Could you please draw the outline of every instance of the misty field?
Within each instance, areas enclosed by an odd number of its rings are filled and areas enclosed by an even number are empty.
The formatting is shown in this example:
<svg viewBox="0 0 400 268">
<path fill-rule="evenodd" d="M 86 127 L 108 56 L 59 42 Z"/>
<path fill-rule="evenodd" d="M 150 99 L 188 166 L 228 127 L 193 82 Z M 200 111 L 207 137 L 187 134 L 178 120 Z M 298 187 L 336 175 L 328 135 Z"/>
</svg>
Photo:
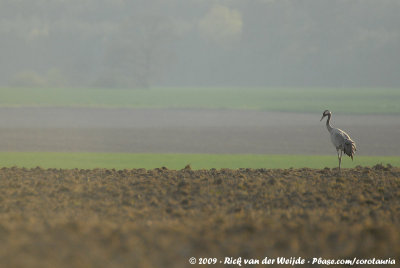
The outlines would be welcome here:
<svg viewBox="0 0 400 268">
<path fill-rule="evenodd" d="M 355 257 L 384 259 L 400 257 L 400 205 L 399 108 L 400 94 L 397 89 L 240 89 L 210 88 L 130 90 L 116 89 L 38 89 L 0 88 L 0 126 L 0 267 L 187 267 L 189 258 L 241 258 L 288 257 L 351 259 Z M 338 175 L 336 155 L 323 122 L 319 121 L 322 111 L 328 107 L 335 113 L 334 123 L 351 133 L 359 148 L 353 162 L 347 156 L 343 161 L 344 170 Z"/>
<path fill-rule="evenodd" d="M 142 169 L 90 169 L 49 169 L 1 168 L 0 173 L 0 267 L 187 267 L 189 257 L 208 257 L 221 259 L 225 257 L 259 258 L 284 256 L 335 258 L 398 258 L 400 251 L 400 168 L 378 165 L 372 168 L 360 167 L 344 170 L 339 176 L 336 169 L 252 169 L 170 170 L 163 168 L 150 170 Z"/>
<path fill-rule="evenodd" d="M 399 114 L 400 90 L 396 88 L 261 88 L 226 88 L 222 87 L 178 88 L 125 89 L 83 88 L 6 88 L 2 87 L 0 91 L 1 97 L 0 106 L 7 107 L 21 106 L 30 107 L 92 107 L 115 108 L 159 108 L 202 109 L 229 109 L 279 111 L 298 112 L 315 112 L 319 113 L 328 108 L 337 113 L 360 114 Z"/>
</svg>

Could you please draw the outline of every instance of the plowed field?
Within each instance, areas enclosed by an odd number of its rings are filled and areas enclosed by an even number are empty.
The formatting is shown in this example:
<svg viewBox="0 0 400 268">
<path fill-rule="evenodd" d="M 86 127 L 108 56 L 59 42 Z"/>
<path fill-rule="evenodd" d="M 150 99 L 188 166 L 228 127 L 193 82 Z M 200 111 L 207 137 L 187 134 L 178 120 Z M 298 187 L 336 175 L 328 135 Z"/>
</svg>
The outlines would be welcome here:
<svg viewBox="0 0 400 268">
<path fill-rule="evenodd" d="M 73 170 L 4 168 L 0 170 L 0 267 L 186 267 L 190 257 L 209 257 L 221 260 L 225 257 L 257 258 L 285 256 L 311 258 L 395 258 L 399 264 L 400 247 L 400 168 L 379 165 L 372 168 L 359 167 L 345 170 L 339 175 L 336 169 L 321 169 L 255 170 L 251 169 L 229 170 L 204 170 L 194 171 L 189 168 L 176 171 L 163 168 L 151 170 L 138 169 L 134 170 Z"/>
</svg>

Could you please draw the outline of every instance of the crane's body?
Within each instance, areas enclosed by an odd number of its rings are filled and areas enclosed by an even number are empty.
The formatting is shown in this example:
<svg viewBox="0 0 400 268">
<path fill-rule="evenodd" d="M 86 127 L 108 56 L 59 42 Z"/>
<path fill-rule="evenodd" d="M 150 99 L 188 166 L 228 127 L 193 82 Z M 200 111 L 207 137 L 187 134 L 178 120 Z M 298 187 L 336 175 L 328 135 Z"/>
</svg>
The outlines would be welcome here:
<svg viewBox="0 0 400 268">
<path fill-rule="evenodd" d="M 321 121 L 326 115 L 328 118 L 326 124 L 327 130 L 329 131 L 331 140 L 337 151 L 339 164 L 339 172 L 340 170 L 341 164 L 341 160 L 343 152 L 347 155 L 353 160 L 353 157 L 356 150 L 356 145 L 355 143 L 350 137 L 347 133 L 340 129 L 336 128 L 334 128 L 330 125 L 331 113 L 329 110 L 325 110 L 322 116 Z"/>
</svg>

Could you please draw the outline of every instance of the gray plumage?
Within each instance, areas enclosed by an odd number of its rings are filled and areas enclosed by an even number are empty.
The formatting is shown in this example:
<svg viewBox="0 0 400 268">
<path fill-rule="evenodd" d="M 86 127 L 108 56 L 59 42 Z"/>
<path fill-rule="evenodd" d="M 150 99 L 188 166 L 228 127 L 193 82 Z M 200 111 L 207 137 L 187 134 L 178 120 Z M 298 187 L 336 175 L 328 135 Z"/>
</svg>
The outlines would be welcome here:
<svg viewBox="0 0 400 268">
<path fill-rule="evenodd" d="M 356 145 L 355 143 L 350 137 L 347 133 L 340 129 L 336 128 L 332 128 L 330 124 L 331 114 L 330 110 L 325 110 L 320 121 L 322 121 L 323 118 L 327 116 L 328 118 L 326 122 L 326 126 L 330 134 L 331 140 L 337 151 L 339 163 L 339 169 L 340 171 L 342 154 L 343 152 L 347 155 L 353 160 L 353 157 L 356 150 Z"/>
</svg>

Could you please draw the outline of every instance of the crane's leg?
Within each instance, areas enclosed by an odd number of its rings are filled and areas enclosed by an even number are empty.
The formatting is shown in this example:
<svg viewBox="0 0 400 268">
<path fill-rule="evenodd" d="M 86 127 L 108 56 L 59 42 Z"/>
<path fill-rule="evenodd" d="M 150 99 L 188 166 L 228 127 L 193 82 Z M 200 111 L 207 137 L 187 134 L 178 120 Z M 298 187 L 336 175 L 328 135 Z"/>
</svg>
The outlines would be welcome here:
<svg viewBox="0 0 400 268">
<path fill-rule="evenodd" d="M 340 152 L 339 154 L 339 149 L 337 149 L 337 153 L 339 164 L 339 173 L 340 171 L 341 161 Z"/>
<path fill-rule="evenodd" d="M 342 153 L 344 152 L 340 150 L 339 163 L 339 173 L 340 171 L 341 165 Z"/>
</svg>

